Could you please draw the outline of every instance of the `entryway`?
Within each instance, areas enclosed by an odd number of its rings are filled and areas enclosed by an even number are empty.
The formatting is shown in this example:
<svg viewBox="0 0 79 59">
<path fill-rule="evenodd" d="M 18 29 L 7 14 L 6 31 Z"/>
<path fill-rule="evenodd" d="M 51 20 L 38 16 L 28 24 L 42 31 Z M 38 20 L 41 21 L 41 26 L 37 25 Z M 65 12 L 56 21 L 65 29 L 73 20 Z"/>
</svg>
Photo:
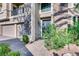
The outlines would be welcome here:
<svg viewBox="0 0 79 59">
<path fill-rule="evenodd" d="M 40 28 L 41 32 L 41 38 L 42 36 L 44 31 L 47 27 L 50 23 L 51 25 L 51 18 L 50 17 L 48 18 L 42 18 L 41 21 L 41 30 Z"/>
</svg>

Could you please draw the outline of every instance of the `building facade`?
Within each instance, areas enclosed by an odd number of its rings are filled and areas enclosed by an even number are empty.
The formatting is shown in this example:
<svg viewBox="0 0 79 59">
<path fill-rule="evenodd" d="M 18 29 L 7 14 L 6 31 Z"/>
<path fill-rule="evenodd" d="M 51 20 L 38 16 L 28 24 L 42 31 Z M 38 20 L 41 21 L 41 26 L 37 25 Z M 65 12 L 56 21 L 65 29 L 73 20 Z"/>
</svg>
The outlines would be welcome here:
<svg viewBox="0 0 79 59">
<path fill-rule="evenodd" d="M 71 19 L 72 19 L 73 14 L 68 10 L 68 8 L 72 8 L 73 6 L 73 4 L 71 3 L 35 3 L 37 4 L 31 3 L 33 4 L 27 3 L 28 4 L 22 3 L 0 3 L 0 36 L 6 36 L 14 38 L 14 37 L 18 38 L 23 37 L 21 36 L 25 34 L 29 35 L 30 39 L 30 41 L 34 41 L 34 40 L 39 38 L 42 37 L 42 33 L 44 28 L 48 26 L 48 24 L 50 24 L 55 23 L 57 27 L 61 29 L 63 28 L 67 28 L 68 23 L 69 24 L 72 24 L 73 23 Z"/>
</svg>

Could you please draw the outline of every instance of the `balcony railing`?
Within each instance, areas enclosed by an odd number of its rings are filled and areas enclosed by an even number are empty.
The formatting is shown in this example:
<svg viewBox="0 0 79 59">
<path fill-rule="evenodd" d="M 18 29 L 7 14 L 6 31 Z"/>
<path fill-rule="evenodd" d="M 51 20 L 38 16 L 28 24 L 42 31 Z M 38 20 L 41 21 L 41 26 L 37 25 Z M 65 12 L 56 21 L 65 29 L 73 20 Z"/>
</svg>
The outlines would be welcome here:
<svg viewBox="0 0 79 59">
<path fill-rule="evenodd" d="M 24 8 L 18 8 L 11 11 L 11 16 L 19 15 L 20 14 L 24 13 Z"/>
</svg>

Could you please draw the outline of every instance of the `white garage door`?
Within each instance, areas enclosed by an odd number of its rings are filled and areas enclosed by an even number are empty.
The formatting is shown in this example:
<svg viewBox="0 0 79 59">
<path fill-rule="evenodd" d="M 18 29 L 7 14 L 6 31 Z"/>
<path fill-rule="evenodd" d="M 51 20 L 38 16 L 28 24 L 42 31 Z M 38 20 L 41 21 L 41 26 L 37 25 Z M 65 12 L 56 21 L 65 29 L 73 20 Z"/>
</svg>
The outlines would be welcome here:
<svg viewBox="0 0 79 59">
<path fill-rule="evenodd" d="M 15 37 L 15 29 L 14 25 L 5 25 L 3 26 L 2 27 L 2 35 L 4 36 Z"/>
</svg>

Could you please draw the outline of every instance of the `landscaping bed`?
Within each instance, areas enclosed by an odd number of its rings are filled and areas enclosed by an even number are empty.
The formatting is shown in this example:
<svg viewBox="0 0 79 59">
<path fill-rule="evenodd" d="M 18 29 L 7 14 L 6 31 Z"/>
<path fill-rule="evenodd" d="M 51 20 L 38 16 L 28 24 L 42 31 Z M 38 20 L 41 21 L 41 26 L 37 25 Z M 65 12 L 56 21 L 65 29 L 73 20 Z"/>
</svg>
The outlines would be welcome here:
<svg viewBox="0 0 79 59">
<path fill-rule="evenodd" d="M 71 56 L 75 55 L 78 55 L 79 51 L 78 53 L 79 47 L 79 22 L 75 22 L 73 26 L 69 25 L 71 26 L 68 26 L 68 28 L 64 29 L 61 30 L 57 28 L 53 23 L 53 25 L 49 25 L 44 31 L 43 34 L 43 38 L 45 43 L 45 47 L 49 50 L 53 51 L 52 54 L 59 55 L 73 55 Z M 74 47 L 73 49 L 71 48 Z M 74 50 L 74 51 L 73 52 L 73 50 Z M 76 53 L 77 53 L 78 54 L 76 54 Z"/>
<path fill-rule="evenodd" d="M 78 46 L 74 44 L 70 44 L 69 46 L 69 50 L 67 45 L 62 48 L 58 50 L 52 49 L 53 50 L 48 50 L 53 54 L 51 55 L 58 56 L 65 56 L 63 55 L 70 56 L 79 56 L 79 46 Z M 66 55 L 66 54 L 70 54 L 71 55 Z"/>
</svg>

